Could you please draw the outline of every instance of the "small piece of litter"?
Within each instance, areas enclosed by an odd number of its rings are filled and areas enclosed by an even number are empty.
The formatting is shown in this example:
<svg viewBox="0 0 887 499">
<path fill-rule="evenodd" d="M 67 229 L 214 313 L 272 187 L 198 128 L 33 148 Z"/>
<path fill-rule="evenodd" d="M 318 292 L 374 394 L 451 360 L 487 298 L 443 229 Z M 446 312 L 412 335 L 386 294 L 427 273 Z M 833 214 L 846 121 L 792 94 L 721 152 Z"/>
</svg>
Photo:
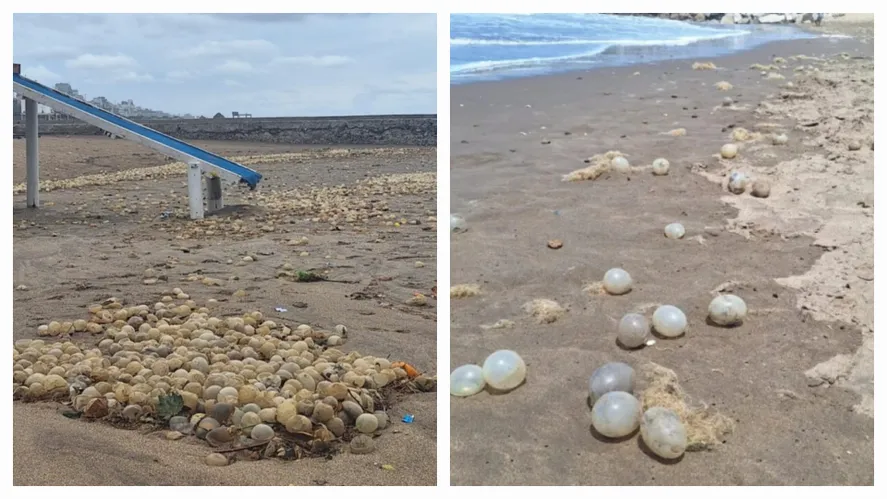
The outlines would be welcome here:
<svg viewBox="0 0 887 499">
<path fill-rule="evenodd" d="M 276 307 L 275 310 L 280 313 L 284 313 L 288 311 L 286 308 L 282 307 Z"/>
<path fill-rule="evenodd" d="M 408 415 L 403 416 L 402 421 L 403 422 L 408 424 L 413 422 L 414 420 L 414 415 L 410 414 L 406 414 Z"/>
<path fill-rule="evenodd" d="M 395 469 L 396 468 L 392 465 L 388 464 L 383 464 L 385 465 L 381 465 L 381 469 L 389 471 L 394 471 Z"/>
<path fill-rule="evenodd" d="M 656 340 L 652 339 L 651 339 L 646 342 L 646 346 L 652 346 L 656 344 Z"/>
</svg>

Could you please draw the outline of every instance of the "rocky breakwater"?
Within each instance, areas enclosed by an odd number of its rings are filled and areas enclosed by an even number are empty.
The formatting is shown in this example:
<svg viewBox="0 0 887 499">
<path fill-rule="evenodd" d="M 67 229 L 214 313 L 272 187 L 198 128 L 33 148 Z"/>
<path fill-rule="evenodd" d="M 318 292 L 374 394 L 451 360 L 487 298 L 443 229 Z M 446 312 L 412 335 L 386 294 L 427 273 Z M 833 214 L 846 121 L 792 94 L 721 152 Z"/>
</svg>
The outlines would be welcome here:
<svg viewBox="0 0 887 499">
<path fill-rule="evenodd" d="M 667 19 L 700 22 L 715 22 L 723 24 L 764 24 L 815 23 L 833 17 L 839 17 L 844 14 L 786 13 L 651 13 L 647 14 L 628 14 L 649 17 L 657 17 Z"/>
<path fill-rule="evenodd" d="M 181 140 L 209 140 L 257 142 L 302 145 L 421 146 L 436 146 L 437 124 L 436 115 L 389 115 L 385 116 L 361 116 L 294 118 L 236 118 L 153 120 L 140 121 L 146 126 Z M 67 122 L 48 122 L 40 122 L 40 135 L 103 135 L 103 130 L 79 121 Z M 14 125 L 14 135 L 24 135 L 24 123 Z"/>
</svg>

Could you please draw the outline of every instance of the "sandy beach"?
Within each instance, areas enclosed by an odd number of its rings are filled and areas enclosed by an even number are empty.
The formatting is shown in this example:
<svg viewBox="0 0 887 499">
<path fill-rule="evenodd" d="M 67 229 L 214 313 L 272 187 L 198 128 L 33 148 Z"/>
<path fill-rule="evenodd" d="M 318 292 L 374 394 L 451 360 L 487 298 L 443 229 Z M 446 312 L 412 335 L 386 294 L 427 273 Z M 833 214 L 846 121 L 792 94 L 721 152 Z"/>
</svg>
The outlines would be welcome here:
<svg viewBox="0 0 887 499">
<path fill-rule="evenodd" d="M 454 485 L 873 485 L 873 362 L 874 70 L 872 17 L 847 17 L 823 23 L 822 31 L 853 36 L 770 43 L 749 51 L 710 60 L 680 60 L 504 81 L 459 85 L 451 88 L 452 211 L 465 217 L 469 231 L 451 236 L 452 285 L 479 284 L 481 294 L 451 301 L 451 370 L 466 363 L 479 364 L 496 349 L 518 351 L 528 366 L 526 383 L 506 394 L 451 398 L 451 480 Z M 638 371 L 638 392 L 648 384 L 643 368 L 653 363 L 674 371 L 691 404 L 729 418 L 735 425 L 707 450 L 687 453 L 676 463 L 658 460 L 635 437 L 612 442 L 593 432 L 587 399 L 589 375 L 603 363 L 626 362 Z M 658 304 L 675 304 L 688 315 L 688 334 L 630 352 L 615 343 L 617 322 L 628 312 L 651 313 Z M 610 171 L 594 180 L 567 182 L 562 177 L 585 166 L 586 157 L 618 150 L 637 168 L 664 156 L 671 164 L 668 176 L 654 176 L 647 167 L 626 174 Z M 747 302 L 750 314 L 740 328 L 722 329 L 706 322 L 708 304 L 718 292 L 736 293 Z M 612 267 L 627 269 L 635 283 L 630 293 L 617 297 L 586 291 Z M 734 170 L 770 184 L 769 198 L 730 194 L 726 178 Z M 524 304 L 537 299 L 554 300 L 567 310 L 556 321 L 541 323 L 524 311 Z M 663 228 L 674 221 L 684 224 L 687 235 L 678 241 L 663 237 Z M 739 145 L 738 157 L 726 161 L 717 153 L 726 142 Z M 693 62 L 714 62 L 716 70 L 693 70 Z M 776 146 L 770 136 L 785 133 L 788 143 Z M 563 241 L 560 250 L 546 246 L 553 239 Z M 729 82 L 729 90 L 716 89 L 718 82 Z"/>
<path fill-rule="evenodd" d="M 256 192 L 238 187 L 226 188 L 226 211 L 198 223 L 187 219 L 186 179 L 182 166 L 165 166 L 170 160 L 123 140 L 100 138 L 46 137 L 40 138 L 43 207 L 27 210 L 20 183 L 25 180 L 25 140 L 14 141 L 14 309 L 13 340 L 36 338 L 39 324 L 88 318 L 87 307 L 113 296 L 127 305 L 153 304 L 177 286 L 218 317 L 261 311 L 266 318 L 294 328 L 301 323 L 329 331 L 341 323 L 349 329 L 342 350 L 407 362 L 430 376 L 436 375 L 436 311 L 432 293 L 436 277 L 436 154 L 434 148 L 319 149 L 236 142 L 205 142 L 197 145 L 244 162 L 265 176 Z M 346 445 L 329 459 L 238 461 L 219 469 L 203 463 L 211 448 L 194 437 L 169 442 L 162 432 L 118 429 L 103 423 L 63 418 L 54 403 L 14 403 L 14 485 L 433 485 L 436 480 L 436 393 L 398 393 L 386 410 L 392 422 L 375 440 L 376 451 L 367 455 L 350 454 Z M 330 281 L 297 283 L 277 276 L 284 265 L 325 275 Z M 84 345 L 94 344 L 103 336 L 75 332 L 68 341 Z M 157 282 L 145 284 L 143 271 L 158 268 Z M 430 298 L 424 305 L 408 304 L 417 292 Z M 412 424 L 400 422 L 405 414 L 416 415 Z"/>
</svg>

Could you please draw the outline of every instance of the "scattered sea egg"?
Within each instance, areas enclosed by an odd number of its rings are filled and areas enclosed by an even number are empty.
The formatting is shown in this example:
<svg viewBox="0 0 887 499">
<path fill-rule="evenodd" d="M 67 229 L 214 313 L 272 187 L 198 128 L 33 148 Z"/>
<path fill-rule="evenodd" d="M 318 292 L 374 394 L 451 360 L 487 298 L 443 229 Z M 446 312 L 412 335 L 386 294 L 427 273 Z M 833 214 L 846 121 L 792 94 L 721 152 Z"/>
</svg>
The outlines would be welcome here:
<svg viewBox="0 0 887 499">
<path fill-rule="evenodd" d="M 672 338 L 683 335 L 687 328 L 687 318 L 683 311 L 676 307 L 671 305 L 662 305 L 655 310 L 652 319 L 653 326 L 656 332 L 665 337 Z"/>
<path fill-rule="evenodd" d="M 467 223 L 465 219 L 461 216 L 456 214 L 451 214 L 450 220 L 450 224 L 451 232 L 464 232 L 467 228 Z"/>
<path fill-rule="evenodd" d="M 523 383 L 526 377 L 526 366 L 524 361 L 516 352 L 509 350 L 499 350 L 488 356 L 483 365 L 482 370 L 484 381 L 496 390 L 507 391 L 514 389 Z"/>
<path fill-rule="evenodd" d="M 676 459 L 685 453 L 688 441 L 686 429 L 678 414 L 670 409 L 659 407 L 652 407 L 646 410 L 642 417 L 640 427 L 641 437 L 643 441 L 654 454 L 665 459 Z"/>
<path fill-rule="evenodd" d="M 592 423 L 595 429 L 602 435 L 609 438 L 621 438 L 629 435 L 639 427 L 641 416 L 641 408 L 640 403 L 632 394 L 621 391 L 613 391 L 604 394 L 601 398 L 596 401 L 592 409 Z"/>
<path fill-rule="evenodd" d="M 738 153 L 738 148 L 735 144 L 729 143 L 731 144 L 724 144 L 721 149 L 720 152 L 721 157 L 725 159 L 732 159 L 736 157 Z"/>
<path fill-rule="evenodd" d="M 626 158 L 622 156 L 615 156 L 610 162 L 610 166 L 616 171 L 620 173 L 627 173 L 631 171 L 630 164 Z"/>
<path fill-rule="evenodd" d="M 605 394 L 614 391 L 633 392 L 635 385 L 635 372 L 633 368 L 627 364 L 620 362 L 612 362 L 603 365 L 594 371 L 589 380 L 589 393 L 592 403 L 596 401 Z"/>
<path fill-rule="evenodd" d="M 716 296 L 710 303 L 708 309 L 709 317 L 715 324 L 723 326 L 733 326 L 741 324 L 747 315 L 748 311 L 746 303 L 740 297 L 730 294 Z"/>
<path fill-rule="evenodd" d="M 604 290 L 608 293 L 614 295 L 621 295 L 629 292 L 632 288 L 632 278 L 626 271 L 620 268 L 612 268 L 605 273 L 603 281 Z"/>
<path fill-rule="evenodd" d="M 668 160 L 664 158 L 659 158 L 654 160 L 652 164 L 652 171 L 653 175 L 662 176 L 669 174 L 670 164 Z"/>
<path fill-rule="evenodd" d="M 749 182 L 749 178 L 743 173 L 739 172 L 734 172 L 730 175 L 727 186 L 729 191 L 734 194 L 742 194 L 745 190 Z"/>
<path fill-rule="evenodd" d="M 451 395 L 464 397 L 473 395 L 482 391 L 486 383 L 484 379 L 483 370 L 479 365 L 464 365 L 457 368 L 451 373 L 450 380 L 450 389 Z"/>
<path fill-rule="evenodd" d="M 628 348 L 637 348 L 644 345 L 650 329 L 649 323 L 643 315 L 635 313 L 628 313 L 619 321 L 617 339 L 622 345 Z"/>
<path fill-rule="evenodd" d="M 665 226 L 664 233 L 667 238 L 674 239 L 680 239 L 684 237 L 685 233 L 685 229 L 683 225 L 679 223 L 672 223 Z"/>
</svg>

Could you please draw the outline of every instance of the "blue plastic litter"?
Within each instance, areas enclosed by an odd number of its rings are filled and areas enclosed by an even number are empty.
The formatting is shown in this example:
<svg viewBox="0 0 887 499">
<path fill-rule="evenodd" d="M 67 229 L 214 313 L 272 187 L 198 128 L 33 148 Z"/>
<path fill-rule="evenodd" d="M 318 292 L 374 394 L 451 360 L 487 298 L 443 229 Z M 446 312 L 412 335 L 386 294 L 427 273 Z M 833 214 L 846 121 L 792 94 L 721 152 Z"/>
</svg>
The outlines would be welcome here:
<svg viewBox="0 0 887 499">
<path fill-rule="evenodd" d="M 408 424 L 413 422 L 414 420 L 414 415 L 410 414 L 406 414 L 408 415 L 403 416 L 402 420 L 403 422 Z"/>
</svg>

